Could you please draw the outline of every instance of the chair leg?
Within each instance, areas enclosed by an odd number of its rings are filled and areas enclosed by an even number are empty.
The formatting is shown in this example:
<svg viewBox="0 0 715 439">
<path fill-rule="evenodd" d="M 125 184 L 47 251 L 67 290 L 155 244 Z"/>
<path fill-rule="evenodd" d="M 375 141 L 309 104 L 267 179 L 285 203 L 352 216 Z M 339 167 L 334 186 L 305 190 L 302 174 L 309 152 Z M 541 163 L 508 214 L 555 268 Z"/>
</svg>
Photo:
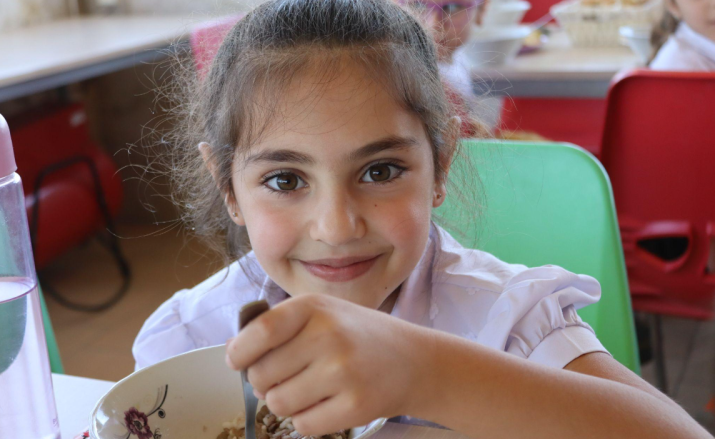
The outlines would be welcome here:
<svg viewBox="0 0 715 439">
<path fill-rule="evenodd" d="M 655 363 L 656 385 L 661 392 L 668 394 L 667 384 L 666 367 L 665 363 L 662 330 L 662 317 L 658 314 L 651 314 L 650 319 L 653 352 Z"/>
<path fill-rule="evenodd" d="M 93 161 L 87 156 L 76 156 L 43 169 L 36 178 L 34 189 L 34 199 L 39 200 L 39 193 L 44 178 L 53 173 L 77 164 L 85 164 L 89 169 L 92 176 L 97 204 L 105 222 L 106 228 L 109 234 L 108 241 L 104 242 L 115 260 L 119 269 L 122 280 L 121 286 L 108 300 L 96 305 L 87 305 L 74 302 L 53 289 L 47 282 L 43 282 L 45 292 L 62 305 L 71 309 L 87 312 L 99 312 L 110 308 L 125 296 L 129 288 L 131 280 L 131 271 L 128 263 L 122 254 L 109 209 L 107 205 L 97 168 Z M 37 233 L 39 225 L 39 213 L 40 205 L 38 201 L 34 207 L 30 225 L 30 237 L 33 251 L 36 255 L 35 249 Z"/>
</svg>

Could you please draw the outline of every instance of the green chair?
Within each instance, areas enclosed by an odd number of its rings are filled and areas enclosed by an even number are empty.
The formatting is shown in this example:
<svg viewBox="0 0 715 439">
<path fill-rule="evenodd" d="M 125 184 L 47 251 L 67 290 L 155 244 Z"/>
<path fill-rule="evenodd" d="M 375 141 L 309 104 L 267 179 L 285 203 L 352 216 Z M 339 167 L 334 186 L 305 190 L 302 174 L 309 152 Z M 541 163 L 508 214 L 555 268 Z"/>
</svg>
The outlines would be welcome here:
<svg viewBox="0 0 715 439">
<path fill-rule="evenodd" d="M 466 206 L 458 195 L 460 187 L 453 188 L 442 207 L 436 211 L 438 221 L 464 246 L 485 250 L 508 262 L 535 266 L 554 264 L 576 273 L 592 275 L 602 285 L 602 296 L 599 302 L 578 311 L 580 316 L 593 327 L 602 343 L 618 361 L 636 373 L 640 373 L 639 361 L 624 260 L 610 182 L 602 166 L 590 153 L 568 144 L 463 140 L 462 157 L 456 159 L 451 172 L 452 181 L 466 188 L 465 193 L 478 189 L 476 200 L 482 205 L 479 217 L 475 219 L 472 198 Z"/>
<path fill-rule="evenodd" d="M 64 373 L 64 371 L 52 325 L 46 307 L 44 296 L 38 286 L 38 291 L 40 296 L 42 313 L 46 339 L 52 372 L 57 373 Z M 9 253 L 10 245 L 10 239 L 6 228 L 0 227 L 0 268 L 0 273 L 12 273 L 17 271 L 16 267 L 13 262 L 11 254 Z M 19 349 L 20 345 L 11 345 L 0 346 L 0 348 L 13 349 Z M 17 328 L 4 328 L 5 330 L 12 331 Z M 10 312 L 14 312 L 13 308 L 5 311 Z M 0 220 L 0 226 L 3 224 Z"/>
<path fill-rule="evenodd" d="M 51 368 L 53 373 L 64 374 L 64 370 L 52 325 L 46 306 L 44 296 L 40 287 L 38 287 L 41 300 L 41 306 L 42 310 L 44 327 Z"/>
</svg>

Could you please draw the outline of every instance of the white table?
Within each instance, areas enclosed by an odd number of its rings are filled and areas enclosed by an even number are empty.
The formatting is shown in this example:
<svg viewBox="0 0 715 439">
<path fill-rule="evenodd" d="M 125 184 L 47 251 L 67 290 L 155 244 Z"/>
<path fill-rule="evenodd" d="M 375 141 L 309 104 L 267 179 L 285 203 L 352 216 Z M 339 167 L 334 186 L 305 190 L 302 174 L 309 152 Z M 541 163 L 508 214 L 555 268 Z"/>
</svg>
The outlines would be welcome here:
<svg viewBox="0 0 715 439">
<path fill-rule="evenodd" d="M 61 432 L 61 439 L 71 439 L 80 434 L 89 426 L 90 414 L 96 403 L 114 384 L 113 382 L 56 374 L 52 374 L 53 384 Z"/>
<path fill-rule="evenodd" d="M 64 375 L 53 374 L 53 383 L 59 418 L 62 439 L 71 439 L 82 432 L 89 424 L 89 416 L 96 403 L 115 383 L 110 382 Z M 468 439 L 459 433 L 448 430 L 392 423 L 387 423 L 380 431 L 373 436 L 374 439 Z"/>
<path fill-rule="evenodd" d="M 111 16 L 107 17 L 87 17 L 61 20 L 29 27 L 0 32 L 0 102 L 120 70 L 142 62 L 155 62 L 165 55 L 171 43 L 185 41 L 190 29 L 202 20 L 197 17 L 173 16 Z"/>
<path fill-rule="evenodd" d="M 548 41 L 539 51 L 518 56 L 513 62 L 497 68 L 486 70 L 474 70 L 472 74 L 478 91 L 489 89 L 497 94 L 507 94 L 511 96 L 532 97 L 567 97 L 600 98 L 605 97 L 611 80 L 615 74 L 624 69 L 639 67 L 638 57 L 628 47 L 594 48 L 578 48 L 571 46 L 564 31 L 554 29 Z"/>
<path fill-rule="evenodd" d="M 155 62 L 163 56 L 172 43 L 185 41 L 192 27 L 210 18 L 175 16 L 111 16 L 68 19 L 20 29 L 0 32 L 0 102 L 120 70 L 142 62 Z M 613 74 L 623 69 L 637 66 L 637 57 L 627 47 L 605 48 L 575 48 L 570 46 L 565 33 L 556 30 L 542 49 L 534 53 L 519 56 L 513 63 L 491 70 L 476 70 L 472 73 L 477 80 L 476 86 L 485 85 L 496 93 L 514 96 L 570 97 L 604 97 Z"/>
</svg>

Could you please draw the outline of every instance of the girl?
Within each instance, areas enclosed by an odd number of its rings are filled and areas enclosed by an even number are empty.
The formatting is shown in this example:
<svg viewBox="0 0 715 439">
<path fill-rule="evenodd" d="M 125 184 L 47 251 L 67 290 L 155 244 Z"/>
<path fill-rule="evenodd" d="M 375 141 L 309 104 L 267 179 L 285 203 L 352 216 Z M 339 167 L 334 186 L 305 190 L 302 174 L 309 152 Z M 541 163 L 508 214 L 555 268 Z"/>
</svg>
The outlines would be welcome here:
<svg viewBox="0 0 715 439">
<path fill-rule="evenodd" d="M 460 122 L 450 115 L 438 72 L 436 51 L 431 39 L 412 16 L 387 0 L 272 0 L 241 19 L 225 39 L 194 101 L 184 104 L 186 136 L 171 162 L 177 173 L 176 185 L 188 195 L 181 199 L 198 233 L 222 237 L 231 256 L 240 253 L 239 231 L 246 230 L 252 251 L 193 289 L 178 292 L 148 319 L 135 342 L 134 353 L 139 368 L 199 347 L 227 343 L 227 363 L 236 370 L 245 369 L 257 393 L 275 414 L 293 417 L 295 427 L 303 434 L 317 435 L 365 423 L 375 418 L 407 415 L 434 421 L 474 437 L 550 437 L 704 438 L 710 436 L 677 405 L 612 359 L 575 309 L 597 301 L 601 293 L 596 280 L 552 266 L 531 269 L 502 262 L 487 253 L 463 248 L 431 221 L 431 209 L 442 204 Z M 237 315 L 242 304 L 261 298 L 275 307 L 237 334 Z"/>
<path fill-rule="evenodd" d="M 715 71 L 715 0 L 666 0 L 667 11 L 660 25 L 655 31 L 652 39 L 655 47 L 659 49 L 649 68 L 657 70 L 694 71 Z M 664 37 L 668 37 L 666 42 Z"/>
</svg>

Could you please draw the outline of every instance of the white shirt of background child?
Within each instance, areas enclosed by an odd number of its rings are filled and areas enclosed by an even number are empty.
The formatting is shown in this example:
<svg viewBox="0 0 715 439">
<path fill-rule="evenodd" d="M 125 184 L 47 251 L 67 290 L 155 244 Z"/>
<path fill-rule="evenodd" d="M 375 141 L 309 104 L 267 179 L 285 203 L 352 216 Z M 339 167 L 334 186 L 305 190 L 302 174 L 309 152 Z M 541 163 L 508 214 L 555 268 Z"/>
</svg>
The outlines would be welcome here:
<svg viewBox="0 0 715 439">
<path fill-rule="evenodd" d="M 678 27 L 675 33 L 669 37 L 665 44 L 663 45 L 650 65 L 650 68 L 655 70 L 678 71 L 715 71 L 715 42 L 696 32 L 683 22 L 681 22 Z"/>
<path fill-rule="evenodd" d="M 561 368 L 585 353 L 600 351 L 607 352 L 589 325 L 581 320 L 575 310 L 600 300 L 600 284 L 590 276 L 573 274 L 559 267 L 549 265 L 530 269 L 522 265 L 508 264 L 485 252 L 464 248 L 440 227 L 433 224 L 426 248 L 417 266 L 403 284 L 391 315 L 410 322 L 454 334 L 484 345 L 545 365 Z M 238 331 L 237 315 L 242 305 L 262 298 L 274 305 L 287 298 L 287 294 L 265 274 L 258 264 L 252 252 L 242 259 L 245 270 L 235 262 L 193 288 L 180 291 L 158 308 L 144 324 L 135 342 L 133 349 L 137 370 L 170 357 L 199 348 L 223 344 Z"/>
</svg>

